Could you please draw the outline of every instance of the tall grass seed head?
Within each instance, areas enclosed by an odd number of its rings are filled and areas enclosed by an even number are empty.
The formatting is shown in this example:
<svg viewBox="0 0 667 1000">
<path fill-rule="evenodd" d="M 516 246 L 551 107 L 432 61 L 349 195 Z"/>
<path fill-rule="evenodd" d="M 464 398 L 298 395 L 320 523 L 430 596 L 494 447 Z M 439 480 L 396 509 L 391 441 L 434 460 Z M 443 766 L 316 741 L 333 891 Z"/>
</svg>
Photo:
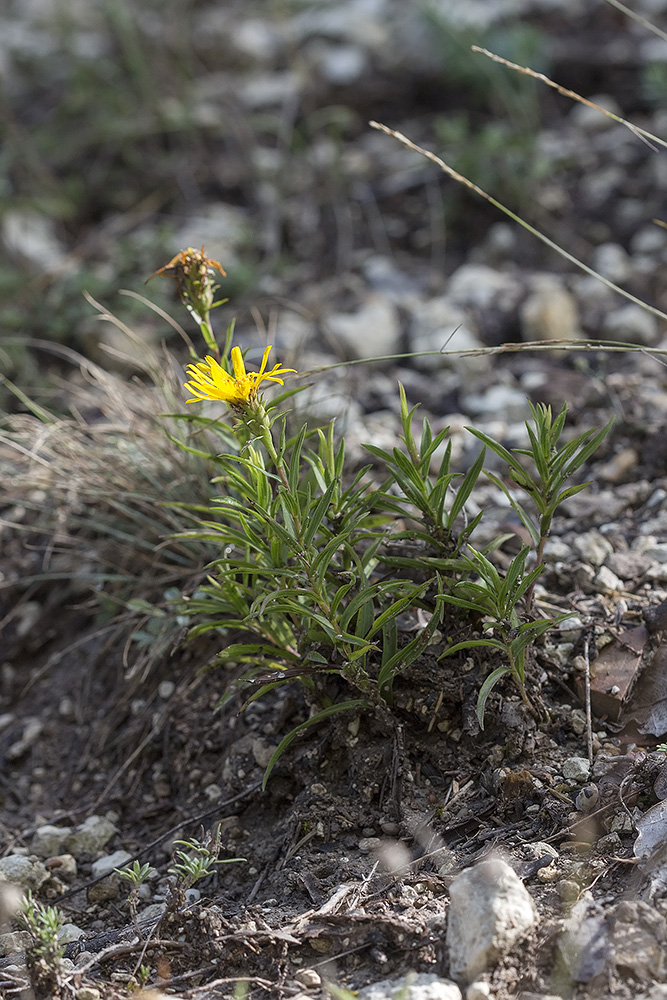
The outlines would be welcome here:
<svg viewBox="0 0 667 1000">
<path fill-rule="evenodd" d="M 283 384 L 283 380 L 280 376 L 297 371 L 277 364 L 267 373 L 266 368 L 271 347 L 265 349 L 259 372 L 246 372 L 242 351 L 236 345 L 231 352 L 233 375 L 229 374 L 212 356 L 207 356 L 204 361 L 187 366 L 187 371 L 193 380 L 185 383 L 185 387 L 192 393 L 192 398 L 185 401 L 188 403 L 203 400 L 221 400 L 240 412 L 244 412 L 255 402 L 260 384 L 265 381 Z"/>
</svg>

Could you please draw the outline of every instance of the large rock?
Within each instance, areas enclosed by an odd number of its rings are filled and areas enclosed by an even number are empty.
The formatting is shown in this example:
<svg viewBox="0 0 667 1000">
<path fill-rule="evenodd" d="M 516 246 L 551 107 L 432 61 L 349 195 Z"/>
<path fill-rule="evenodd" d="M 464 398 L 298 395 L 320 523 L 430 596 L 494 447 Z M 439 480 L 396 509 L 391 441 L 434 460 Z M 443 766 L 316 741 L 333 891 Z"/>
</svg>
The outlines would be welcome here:
<svg viewBox="0 0 667 1000">
<path fill-rule="evenodd" d="M 450 887 L 450 904 L 446 939 L 450 955 L 450 976 L 460 982 L 470 983 L 483 972 L 491 967 L 537 924 L 538 916 L 531 898 L 520 879 L 509 865 L 501 859 L 490 859 L 466 870 L 453 881 Z"/>
<path fill-rule="evenodd" d="M 26 892 L 28 891 L 37 892 L 40 888 L 49 878 L 49 873 L 40 860 L 19 855 L 8 855 L 0 860 L 0 882 L 5 881 L 11 883 Z"/>
<path fill-rule="evenodd" d="M 32 852 L 39 857 L 46 858 L 56 855 L 60 853 L 66 841 L 72 835 L 72 828 L 68 827 L 61 827 L 47 824 L 36 828 L 31 843 Z"/>
<path fill-rule="evenodd" d="M 67 850 L 77 858 L 84 854 L 98 854 L 116 832 L 115 826 L 110 820 L 102 816 L 94 815 L 89 817 L 81 824 L 75 830 L 66 840 Z"/>
<path fill-rule="evenodd" d="M 325 326 L 335 342 L 341 344 L 346 354 L 354 358 L 373 358 L 397 353 L 401 345 L 401 330 L 399 316 L 395 306 L 384 297 L 375 293 L 370 293 L 355 313 L 331 313 L 325 320 Z"/>
</svg>

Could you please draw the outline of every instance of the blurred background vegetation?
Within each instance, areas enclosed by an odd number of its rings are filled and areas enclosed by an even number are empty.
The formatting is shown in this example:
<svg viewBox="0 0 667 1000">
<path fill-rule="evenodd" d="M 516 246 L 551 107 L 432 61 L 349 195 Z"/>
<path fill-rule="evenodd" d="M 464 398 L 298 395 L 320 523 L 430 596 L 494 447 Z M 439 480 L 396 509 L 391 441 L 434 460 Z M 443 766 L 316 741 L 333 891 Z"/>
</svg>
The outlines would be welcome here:
<svg viewBox="0 0 667 1000">
<path fill-rule="evenodd" d="M 461 260 L 498 215 L 441 176 L 436 168 L 368 131 L 367 120 L 376 118 L 431 146 L 452 166 L 517 211 L 539 200 L 539 189 L 552 167 L 538 143 L 546 120 L 571 108 L 564 100 L 470 51 L 473 43 L 548 74 L 552 21 L 545 16 L 520 23 L 504 16 L 486 28 L 448 20 L 446 4 L 423 2 L 402 15 L 387 4 L 397 23 L 384 23 L 381 4 L 276 0 L 261 4 L 210 4 L 191 0 L 33 0 L 7 4 L 0 15 L 1 108 L 4 134 L 0 158 L 0 210 L 4 265 L 0 270 L 0 360 L 5 379 L 36 388 L 58 406 L 46 376 L 55 362 L 27 341 L 48 341 L 74 348 L 103 363 L 114 363 L 102 348 L 115 347 L 112 328 L 100 325 L 82 293 L 87 291 L 153 343 L 175 334 L 137 300 L 117 298 L 121 287 L 145 294 L 144 279 L 184 245 L 202 245 L 226 267 L 230 316 L 264 296 L 310 295 L 314 286 L 354 266 L 367 253 L 403 254 L 404 266 L 425 261 L 442 274 L 445 250 Z M 666 98 L 664 63 L 644 68 L 638 98 L 653 106 Z M 175 297 L 171 283 L 154 281 L 147 290 L 151 300 L 168 310 Z M 12 408 L 16 401 L 0 386 L 0 404 Z M 621 17 L 602 4 L 602 15 Z"/>
<path fill-rule="evenodd" d="M 216 14 L 215 6 L 179 0 L 110 0 L 85 2 L 11 4 L 0 17 L 3 138 L 0 156 L 0 204 L 5 263 L 0 272 L 2 371 L 12 382 L 35 385 L 52 362 L 26 345 L 28 338 L 55 341 L 99 360 L 101 328 L 81 293 L 85 291 L 114 310 L 120 287 L 144 293 L 144 279 L 183 245 L 204 243 L 229 271 L 225 291 L 239 306 L 247 290 L 256 296 L 262 275 L 284 276 L 286 290 L 302 279 L 315 280 L 347 265 L 351 251 L 396 238 L 382 221 L 383 204 L 404 197 L 406 221 L 399 235 L 416 254 L 429 254 L 462 212 L 465 197 L 451 189 L 445 196 L 432 170 L 416 162 L 393 186 L 376 169 L 368 149 L 354 146 L 372 116 L 396 122 L 407 115 L 430 118 L 434 137 L 453 164 L 516 205 L 541 173 L 533 151 L 541 117 L 532 80 L 510 77 L 494 64 L 483 65 L 470 51 L 471 41 L 489 45 L 502 54 L 543 68 L 540 31 L 513 23 L 493 33 L 456 28 L 425 5 L 418 18 L 426 34 L 432 32 L 430 62 L 425 72 L 411 64 L 383 67 L 373 51 L 360 81 L 346 82 L 344 68 L 315 73 L 319 30 L 291 31 L 289 20 L 323 12 L 327 4 L 278 2 L 261 5 L 255 13 L 232 4 Z M 166 325 L 133 299 L 122 302 L 123 319 L 152 340 L 170 335 Z M 432 216 L 427 227 L 415 220 L 414 188 L 429 184 Z M 174 300 L 171 285 L 157 281 L 149 287 L 150 298 L 165 309 Z M 352 40 L 336 38 L 336 45 L 350 58 Z"/>
</svg>

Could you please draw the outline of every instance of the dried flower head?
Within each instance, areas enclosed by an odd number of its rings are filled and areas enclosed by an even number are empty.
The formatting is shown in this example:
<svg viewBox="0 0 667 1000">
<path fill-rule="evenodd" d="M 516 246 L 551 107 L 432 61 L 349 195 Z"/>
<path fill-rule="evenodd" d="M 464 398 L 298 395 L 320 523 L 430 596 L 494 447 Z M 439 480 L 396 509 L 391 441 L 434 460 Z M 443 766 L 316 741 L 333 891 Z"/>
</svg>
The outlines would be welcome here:
<svg viewBox="0 0 667 1000">
<path fill-rule="evenodd" d="M 181 251 L 149 277 L 147 281 L 158 275 L 174 278 L 180 298 L 198 320 L 207 322 L 208 315 L 214 304 L 213 299 L 217 286 L 212 279 L 216 270 L 224 277 L 226 273 L 218 261 L 206 256 L 204 245 L 199 251 L 191 247 Z"/>
</svg>

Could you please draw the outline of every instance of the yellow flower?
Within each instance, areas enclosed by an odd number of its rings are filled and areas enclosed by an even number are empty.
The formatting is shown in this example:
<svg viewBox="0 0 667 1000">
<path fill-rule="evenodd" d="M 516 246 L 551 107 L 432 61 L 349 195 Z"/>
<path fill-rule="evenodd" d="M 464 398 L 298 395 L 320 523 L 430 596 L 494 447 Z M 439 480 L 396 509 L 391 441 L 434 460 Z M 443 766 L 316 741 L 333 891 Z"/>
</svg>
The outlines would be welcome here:
<svg viewBox="0 0 667 1000">
<path fill-rule="evenodd" d="M 283 379 L 279 376 L 296 371 L 276 364 L 270 372 L 265 371 L 271 346 L 265 350 L 259 372 L 246 372 L 243 357 L 239 347 L 232 348 L 231 357 L 233 376 L 226 372 L 213 357 L 207 356 L 204 362 L 187 366 L 187 370 L 193 380 L 185 383 L 185 387 L 193 394 L 193 398 L 186 400 L 187 403 L 202 400 L 221 400 L 234 407 L 242 408 L 256 396 L 258 389 L 263 380 L 283 384 Z"/>
</svg>

